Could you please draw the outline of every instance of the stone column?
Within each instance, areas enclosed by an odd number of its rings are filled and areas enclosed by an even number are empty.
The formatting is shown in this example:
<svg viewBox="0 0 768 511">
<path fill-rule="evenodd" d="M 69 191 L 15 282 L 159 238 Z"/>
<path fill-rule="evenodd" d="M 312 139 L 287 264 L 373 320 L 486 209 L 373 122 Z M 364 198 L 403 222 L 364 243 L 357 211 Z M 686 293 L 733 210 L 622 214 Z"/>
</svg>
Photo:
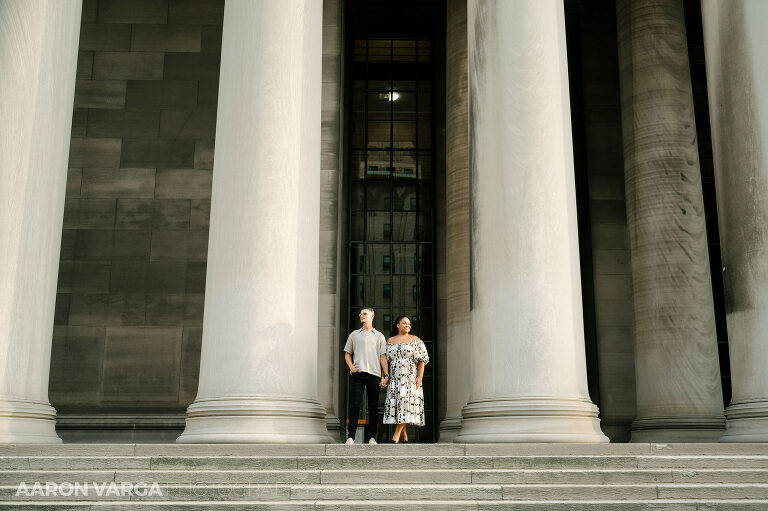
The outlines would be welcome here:
<svg viewBox="0 0 768 511">
<path fill-rule="evenodd" d="M 340 353 L 338 326 L 340 322 L 339 291 L 341 287 L 340 275 L 338 271 L 340 222 L 345 215 L 340 215 L 341 166 L 342 106 L 342 69 L 343 51 L 342 22 L 343 2 L 339 0 L 323 0 L 323 8 L 322 131 L 320 205 L 320 257 L 318 356 L 318 398 L 326 410 L 326 424 L 329 435 L 336 440 L 344 436 L 344 430 L 339 419 L 338 394 L 340 375 L 339 367 Z"/>
<path fill-rule="evenodd" d="M 258 1 L 228 0 L 225 7 L 205 305 L 199 388 L 195 402 L 188 408 L 186 430 L 177 441 L 183 443 L 251 442 L 256 443 L 322 443 L 330 440 L 326 433 L 325 410 L 317 400 L 320 131 L 322 2 L 311 0 Z"/>
<path fill-rule="evenodd" d="M 608 442 L 599 427 L 598 410 L 588 397 L 580 281 L 573 162 L 563 0 L 469 0 L 468 5 L 468 52 L 469 70 L 471 209 L 471 279 L 472 397 L 463 411 L 464 421 L 456 442 Z"/>
<path fill-rule="evenodd" d="M 55 410 L 49 405 L 48 390 L 54 312 L 77 63 L 81 8 L 81 0 L 54 0 L 31 2 L 24 0 L 0 1 L 0 152 L 0 333 L 0 350 L 3 360 L 0 370 L 0 443 L 61 443 L 55 432 Z"/>
<path fill-rule="evenodd" d="M 684 15 L 682 0 L 617 0 L 617 18 L 627 216 L 630 244 L 635 324 L 635 351 L 637 414 L 632 426 L 632 442 L 717 441 L 725 427 L 707 239 Z"/>
<path fill-rule="evenodd" d="M 470 354 L 470 318 L 469 295 L 470 272 L 469 227 L 469 157 L 467 59 L 467 0 L 447 0 L 446 69 L 446 107 L 447 111 L 446 140 L 447 149 L 446 180 L 446 272 L 447 370 L 446 386 L 447 400 L 446 418 L 440 424 L 440 442 L 449 442 L 454 440 L 461 427 L 461 410 L 469 398 L 470 378 L 468 361 Z"/>
<path fill-rule="evenodd" d="M 720 441 L 737 442 L 768 442 L 768 317 L 768 65 L 768 46 L 765 33 L 768 22 L 768 2 L 761 0 L 732 0 L 727 2 L 702 0 L 702 8 L 707 78 L 714 160 L 731 368 L 732 400 L 726 411 L 727 431 Z"/>
</svg>

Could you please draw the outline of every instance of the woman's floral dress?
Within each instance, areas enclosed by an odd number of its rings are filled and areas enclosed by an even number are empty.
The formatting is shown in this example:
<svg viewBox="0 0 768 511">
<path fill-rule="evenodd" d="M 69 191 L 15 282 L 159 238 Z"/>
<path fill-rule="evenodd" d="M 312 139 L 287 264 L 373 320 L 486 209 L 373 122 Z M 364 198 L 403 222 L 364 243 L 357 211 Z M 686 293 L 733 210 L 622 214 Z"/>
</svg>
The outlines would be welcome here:
<svg viewBox="0 0 768 511">
<path fill-rule="evenodd" d="M 423 386 L 416 390 L 417 364 L 421 361 L 428 363 L 429 359 L 425 345 L 421 339 L 417 338 L 407 343 L 388 343 L 386 350 L 390 373 L 390 380 L 388 384 L 385 405 L 383 423 L 388 424 L 399 424 L 406 423 L 421 426 L 425 425 Z"/>
</svg>

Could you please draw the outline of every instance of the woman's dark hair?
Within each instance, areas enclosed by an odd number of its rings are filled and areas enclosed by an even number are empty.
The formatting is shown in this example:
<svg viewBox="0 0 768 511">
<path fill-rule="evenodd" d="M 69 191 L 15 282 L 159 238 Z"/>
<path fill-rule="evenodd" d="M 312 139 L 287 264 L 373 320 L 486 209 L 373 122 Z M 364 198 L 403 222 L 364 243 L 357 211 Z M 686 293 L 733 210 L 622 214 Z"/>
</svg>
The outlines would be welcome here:
<svg viewBox="0 0 768 511">
<path fill-rule="evenodd" d="M 401 315 L 396 318 L 392 325 L 392 328 L 390 337 L 393 337 L 399 334 L 399 329 L 397 325 L 399 324 L 402 319 L 407 317 L 409 316 Z"/>
</svg>

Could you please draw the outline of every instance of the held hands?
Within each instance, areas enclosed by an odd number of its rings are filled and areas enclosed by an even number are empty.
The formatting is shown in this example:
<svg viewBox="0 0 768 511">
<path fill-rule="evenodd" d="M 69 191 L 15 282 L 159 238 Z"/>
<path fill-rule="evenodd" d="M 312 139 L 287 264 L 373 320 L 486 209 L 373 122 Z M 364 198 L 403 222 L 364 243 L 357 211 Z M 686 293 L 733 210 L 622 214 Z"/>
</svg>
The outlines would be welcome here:
<svg viewBox="0 0 768 511">
<path fill-rule="evenodd" d="M 389 374 L 382 376 L 379 386 L 382 388 L 384 388 L 387 386 L 389 379 Z"/>
</svg>

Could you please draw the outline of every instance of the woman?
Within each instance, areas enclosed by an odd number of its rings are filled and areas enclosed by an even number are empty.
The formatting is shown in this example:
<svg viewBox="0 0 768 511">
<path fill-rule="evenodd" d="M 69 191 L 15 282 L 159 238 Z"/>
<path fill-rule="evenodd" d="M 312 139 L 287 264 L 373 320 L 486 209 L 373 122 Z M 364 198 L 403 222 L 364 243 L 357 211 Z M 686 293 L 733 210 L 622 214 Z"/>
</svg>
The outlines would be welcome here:
<svg viewBox="0 0 768 511">
<path fill-rule="evenodd" d="M 397 424 L 392 440 L 398 444 L 402 434 L 403 442 L 407 442 L 406 424 L 412 424 L 423 427 L 425 423 L 424 412 L 424 403 L 422 383 L 425 366 L 429 359 L 425 345 L 418 337 L 410 334 L 411 323 L 408 317 L 402 316 L 396 319 L 397 334 L 387 339 L 386 354 L 388 359 L 390 379 L 387 388 L 383 424 Z"/>
</svg>

